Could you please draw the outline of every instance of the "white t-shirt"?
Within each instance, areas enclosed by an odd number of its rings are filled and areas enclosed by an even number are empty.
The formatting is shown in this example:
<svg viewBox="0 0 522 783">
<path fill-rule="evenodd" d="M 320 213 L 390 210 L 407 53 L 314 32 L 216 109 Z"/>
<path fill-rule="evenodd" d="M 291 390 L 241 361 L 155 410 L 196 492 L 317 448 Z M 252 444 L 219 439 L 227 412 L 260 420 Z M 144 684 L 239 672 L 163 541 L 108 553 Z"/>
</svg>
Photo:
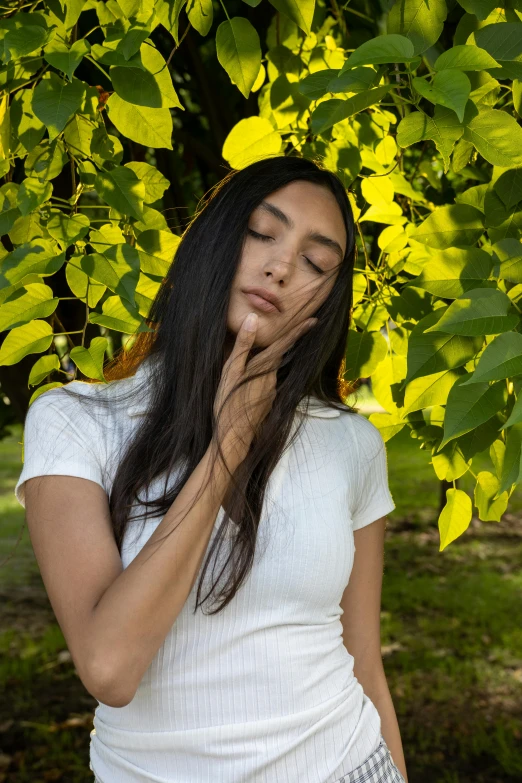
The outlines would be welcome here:
<svg viewBox="0 0 522 783">
<path fill-rule="evenodd" d="M 332 783 L 359 766 L 380 745 L 381 717 L 353 673 L 354 659 L 343 643 L 340 601 L 352 569 L 355 551 L 353 531 L 377 520 L 396 508 L 388 486 L 386 448 L 379 430 L 361 414 L 330 410 L 314 399 L 296 442 L 283 453 L 269 480 L 252 571 L 231 602 L 214 616 L 193 611 L 200 571 L 188 599 L 145 674 L 131 703 L 119 709 L 98 702 L 90 744 L 90 767 L 102 783 L 272 783 L 283 780 L 304 783 Z M 77 400 L 70 399 L 57 388 L 42 394 L 29 408 L 24 427 L 24 466 L 15 489 L 17 500 L 24 506 L 24 481 L 37 475 L 60 474 L 78 476 L 98 483 L 109 493 L 116 466 L 115 455 L 131 435 L 147 406 L 147 395 L 97 421 L 85 414 Z M 134 559 L 162 519 L 149 517 L 140 536 L 143 519 L 131 523 L 123 542 L 122 561 L 124 568 Z M 133 378 L 102 385 L 74 381 L 70 386 L 90 398 L 89 405 L 94 406 L 96 393 L 110 395 L 113 384 L 133 384 L 152 368 L 148 359 Z M 224 512 L 220 510 L 212 534 L 213 539 Z M 204 585 L 211 585 L 212 561 Z"/>
</svg>

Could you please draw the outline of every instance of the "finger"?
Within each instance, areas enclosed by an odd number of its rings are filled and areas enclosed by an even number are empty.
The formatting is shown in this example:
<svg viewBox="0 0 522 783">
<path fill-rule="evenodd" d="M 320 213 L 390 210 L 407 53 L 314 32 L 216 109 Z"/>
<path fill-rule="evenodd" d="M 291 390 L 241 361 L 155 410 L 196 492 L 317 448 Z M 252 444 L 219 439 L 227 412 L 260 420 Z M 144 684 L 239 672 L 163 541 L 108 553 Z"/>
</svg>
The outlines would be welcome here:
<svg viewBox="0 0 522 783">
<path fill-rule="evenodd" d="M 235 371 L 239 373 L 243 371 L 247 360 L 248 354 L 254 343 L 258 325 L 258 315 L 255 313 L 249 313 L 244 319 L 238 332 L 236 338 L 232 351 L 226 363 L 227 366 L 233 366 Z"/>
</svg>

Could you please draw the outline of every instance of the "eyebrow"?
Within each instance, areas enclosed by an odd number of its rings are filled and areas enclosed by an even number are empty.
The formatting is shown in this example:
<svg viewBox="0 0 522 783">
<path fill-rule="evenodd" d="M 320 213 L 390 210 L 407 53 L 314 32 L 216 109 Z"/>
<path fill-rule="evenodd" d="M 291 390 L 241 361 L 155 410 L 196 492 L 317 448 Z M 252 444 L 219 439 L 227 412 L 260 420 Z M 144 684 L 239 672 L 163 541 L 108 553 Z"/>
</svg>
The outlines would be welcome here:
<svg viewBox="0 0 522 783">
<path fill-rule="evenodd" d="M 333 239 L 311 229 L 306 235 L 307 238 L 334 251 L 341 262 L 344 256 L 344 253 L 339 243 Z M 290 217 L 275 205 L 266 200 L 262 202 L 257 206 L 272 215 L 289 228 L 293 228 L 295 224 Z"/>
</svg>

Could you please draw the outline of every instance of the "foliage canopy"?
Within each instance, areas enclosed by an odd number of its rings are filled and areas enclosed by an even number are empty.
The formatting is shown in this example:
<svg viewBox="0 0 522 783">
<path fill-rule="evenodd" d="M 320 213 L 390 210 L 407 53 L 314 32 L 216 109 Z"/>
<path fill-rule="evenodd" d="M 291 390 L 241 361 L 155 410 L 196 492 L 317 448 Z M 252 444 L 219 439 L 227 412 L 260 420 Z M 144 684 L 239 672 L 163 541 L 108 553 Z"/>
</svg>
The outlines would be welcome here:
<svg viewBox="0 0 522 783">
<path fill-rule="evenodd" d="M 30 400 L 62 381 L 45 382 L 51 374 L 66 373 L 71 361 L 84 376 L 102 381 L 106 354 L 112 355 L 116 335 L 127 337 L 146 331 L 149 308 L 173 258 L 181 236 L 170 228 L 164 213 L 177 147 L 189 142 L 186 130 L 195 114 L 210 133 L 218 126 L 203 84 L 200 107 L 186 86 L 182 59 L 193 29 L 201 40 L 189 50 L 207 69 L 221 69 L 239 100 L 238 119 L 222 140 L 220 154 L 231 168 L 241 168 L 260 157 L 282 154 L 310 156 L 338 174 L 350 191 L 359 237 L 359 255 L 354 282 L 353 326 L 347 340 L 345 380 L 371 376 L 373 392 L 386 412 L 370 417 L 387 441 L 405 426 L 431 456 L 437 478 L 452 482 L 470 470 L 477 480 L 473 500 L 481 520 L 499 520 L 521 475 L 522 463 L 522 309 L 522 2 L 509 0 L 500 7 L 487 0 L 397 0 L 389 6 L 362 0 L 341 6 L 336 0 L 243 0 L 49 0 L 23 4 L 6 0 L 0 24 L 0 236 L 0 331 L 0 366 L 15 365 L 39 354 L 30 367 L 28 385 L 36 388 Z M 465 531 L 472 517 L 472 499 L 453 485 L 439 519 L 441 550 Z M 69 298 L 85 321 L 76 331 L 63 329 L 62 309 Z M 473 457 L 489 448 L 492 469 L 473 474 Z"/>
</svg>

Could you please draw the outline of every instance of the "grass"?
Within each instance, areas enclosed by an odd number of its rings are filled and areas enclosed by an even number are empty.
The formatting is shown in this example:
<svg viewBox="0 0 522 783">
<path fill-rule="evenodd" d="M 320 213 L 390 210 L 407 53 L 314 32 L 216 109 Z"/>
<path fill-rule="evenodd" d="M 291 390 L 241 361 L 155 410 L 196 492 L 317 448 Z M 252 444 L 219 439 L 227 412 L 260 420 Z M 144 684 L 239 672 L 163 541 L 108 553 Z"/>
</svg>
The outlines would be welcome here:
<svg viewBox="0 0 522 783">
<path fill-rule="evenodd" d="M 387 443 L 390 486 L 397 507 L 388 518 L 382 602 L 382 645 L 383 659 L 400 726 L 410 783 L 515 783 L 522 779 L 522 491 L 515 490 L 501 523 L 474 520 L 462 536 L 439 553 L 438 513 L 439 486 L 427 452 L 404 430 Z M 46 596 L 26 528 L 11 560 L 0 569 L 0 679 L 4 692 L 0 694 L 0 783 L 38 783 L 50 780 L 65 783 L 93 782 L 88 762 L 89 738 L 96 701 L 83 689 Z M 13 551 L 23 520 L 23 512 L 12 492 L 21 469 L 20 454 L 21 427 L 15 427 L 0 448 L 0 512 L 3 521 L 0 538 L 0 560 Z M 465 476 L 458 485 L 472 495 L 475 480 Z M 488 454 L 482 455 L 478 469 L 491 467 Z"/>
</svg>

